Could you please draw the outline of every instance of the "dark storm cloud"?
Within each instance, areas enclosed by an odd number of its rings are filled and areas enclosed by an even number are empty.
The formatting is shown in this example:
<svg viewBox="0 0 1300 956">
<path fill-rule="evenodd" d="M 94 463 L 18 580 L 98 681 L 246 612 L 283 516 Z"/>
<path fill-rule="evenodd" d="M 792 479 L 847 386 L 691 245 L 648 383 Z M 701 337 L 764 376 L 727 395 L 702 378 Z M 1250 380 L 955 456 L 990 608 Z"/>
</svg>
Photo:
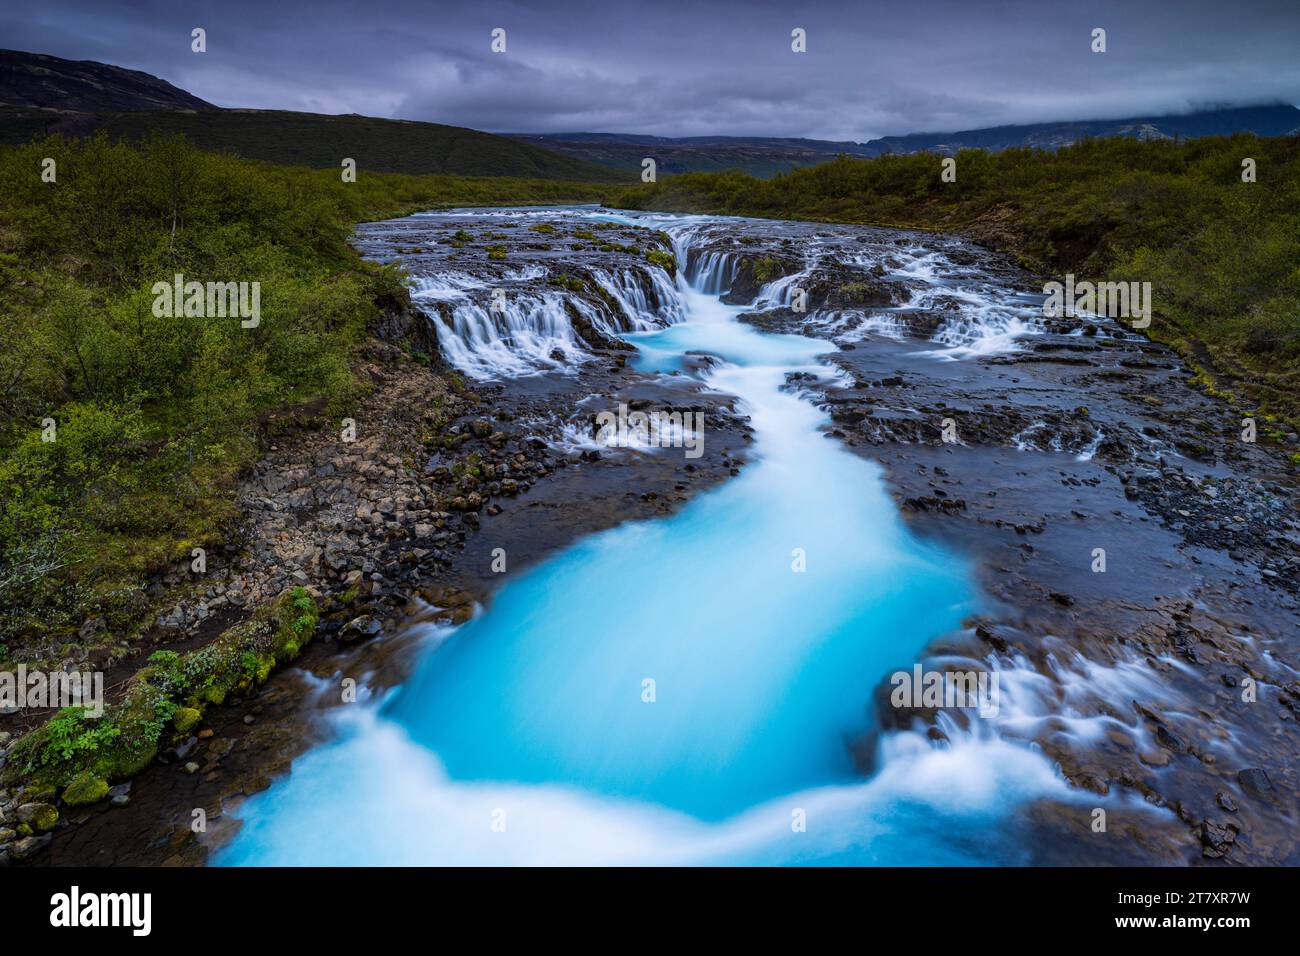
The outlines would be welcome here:
<svg viewBox="0 0 1300 956">
<path fill-rule="evenodd" d="M 108 62 L 154 73 L 218 105 L 402 117 L 501 131 L 617 131 L 667 135 L 772 135 L 861 140 L 884 134 L 960 129 L 997 124 L 1182 111 L 1211 103 L 1300 102 L 1300 1 L 1226 3 L 1204 0 L 1056 3 L 1049 0 L 916 0 L 801 3 L 652 0 L 532 4 L 455 0 L 328 5 L 318 0 L 237 0 L 221 3 L 9 0 L 0 16 L 0 46 Z M 208 53 L 190 53 L 190 29 L 207 29 Z M 808 53 L 791 53 L 790 30 L 807 29 Z M 1107 53 L 1090 53 L 1090 30 L 1107 29 Z M 507 53 L 490 53 L 490 31 L 506 29 Z"/>
</svg>

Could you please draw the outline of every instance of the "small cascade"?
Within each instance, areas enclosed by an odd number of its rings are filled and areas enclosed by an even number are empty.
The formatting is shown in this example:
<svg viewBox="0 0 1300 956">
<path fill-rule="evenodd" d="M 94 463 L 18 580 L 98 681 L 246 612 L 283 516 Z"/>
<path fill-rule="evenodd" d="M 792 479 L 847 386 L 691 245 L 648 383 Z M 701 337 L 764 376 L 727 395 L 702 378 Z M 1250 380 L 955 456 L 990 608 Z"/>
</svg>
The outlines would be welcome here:
<svg viewBox="0 0 1300 956">
<path fill-rule="evenodd" d="M 931 340 L 945 349 L 940 353 L 946 358 L 960 358 L 1017 351 L 1016 339 L 1039 330 L 1034 309 L 1022 303 L 1014 293 L 988 286 L 937 283 L 916 289 L 905 309 L 926 311 L 937 310 L 946 313 L 946 318 L 935 331 Z"/>
<path fill-rule="evenodd" d="M 693 255 L 688 254 L 686 261 L 685 278 L 689 285 L 703 294 L 712 295 L 719 295 L 728 291 L 735 277 L 740 260 L 731 252 L 706 251 Z"/>
<path fill-rule="evenodd" d="M 445 360 L 467 375 L 478 380 L 509 378 L 569 369 L 590 359 L 598 341 L 587 341 L 579 329 L 585 328 L 610 338 L 658 329 L 682 321 L 686 310 L 679 290 L 663 269 L 649 264 L 639 268 L 609 269 L 570 269 L 566 274 L 587 275 L 601 294 L 547 285 L 548 269 L 534 264 L 497 275 L 475 275 L 459 270 L 441 271 L 433 275 L 414 275 L 411 280 L 411 300 L 433 323 Z M 574 314 L 581 320 L 575 328 Z"/>
<path fill-rule="evenodd" d="M 685 311 L 680 294 L 661 269 L 650 268 L 644 271 L 623 270 L 613 273 L 596 269 L 591 270 L 592 278 L 618 305 L 626 322 L 615 330 L 620 332 L 647 331 L 680 321 Z"/>
<path fill-rule="evenodd" d="M 411 298 L 418 303 L 424 301 L 469 301 L 472 293 L 489 288 L 488 280 L 457 271 L 449 271 L 434 275 L 416 275 L 411 278 Z"/>
<path fill-rule="evenodd" d="M 800 271 L 774 280 L 763 285 L 753 305 L 754 310 L 761 311 L 778 308 L 789 308 L 793 306 L 795 290 L 805 286 L 811 272 L 811 264 Z"/>
<path fill-rule="evenodd" d="M 503 309 L 495 310 L 473 302 L 452 306 L 449 320 L 440 311 L 434 320 L 440 346 L 448 361 L 473 378 L 515 377 L 548 369 L 559 369 L 584 360 L 588 355 L 584 344 L 574 329 L 560 294 L 548 294 L 508 297 Z"/>
</svg>

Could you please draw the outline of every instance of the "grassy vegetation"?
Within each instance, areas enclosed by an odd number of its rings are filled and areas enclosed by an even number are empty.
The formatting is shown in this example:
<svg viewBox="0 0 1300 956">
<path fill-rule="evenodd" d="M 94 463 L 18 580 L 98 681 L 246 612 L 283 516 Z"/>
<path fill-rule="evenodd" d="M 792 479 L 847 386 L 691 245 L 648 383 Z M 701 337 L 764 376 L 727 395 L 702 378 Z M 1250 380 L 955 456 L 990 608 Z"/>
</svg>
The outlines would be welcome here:
<svg viewBox="0 0 1300 956">
<path fill-rule="evenodd" d="M 114 140 L 145 141 L 156 134 L 182 135 L 199 149 L 224 152 L 277 164 L 337 170 L 345 157 L 354 159 L 361 174 L 376 172 L 433 175 L 512 177 L 612 183 L 633 181 L 634 175 L 518 141 L 469 129 L 430 123 L 359 116 L 259 110 L 144 110 L 131 112 L 64 114 L 28 108 L 0 109 L 0 144 L 21 144 L 44 132 L 82 135 L 102 130 Z"/>
<path fill-rule="evenodd" d="M 942 182 L 939 156 L 923 154 L 862 160 L 847 158 L 763 181 L 741 173 L 680 175 L 621 192 L 613 202 L 627 208 L 863 223 L 961 232 L 1016 255 L 1032 270 L 1047 277 L 1072 272 L 1079 278 L 1151 281 L 1155 316 L 1148 334 L 1176 346 L 1211 377 L 1222 376 L 1252 402 L 1293 422 L 1300 420 L 1300 139 L 1240 135 L 1177 142 L 1112 139 L 1086 141 L 1056 152 L 1016 149 L 993 154 L 967 149 L 957 155 L 957 182 Z M 1257 182 L 1242 182 L 1242 160 L 1256 161 Z"/>
<path fill-rule="evenodd" d="M 339 172 L 280 167 L 197 150 L 178 137 L 155 136 L 137 145 L 113 143 L 102 135 L 83 140 L 48 139 L 0 151 L 0 378 L 0 661 L 28 659 L 94 615 L 105 618 L 107 640 L 129 635 L 151 616 L 144 589 L 152 574 L 187 561 L 191 549 L 227 542 L 236 510 L 231 491 L 237 474 L 258 454 L 258 422 L 270 410 L 310 400 L 337 417 L 359 397 L 348 356 L 380 309 L 401 290 L 401 274 L 362 261 L 346 244 L 354 223 L 444 205 L 598 200 L 602 187 L 551 181 L 360 174 L 356 183 L 342 183 Z M 180 273 L 188 280 L 261 283 L 261 322 L 245 329 L 237 318 L 168 318 L 154 315 L 152 285 Z M 45 157 L 56 160 L 56 182 L 41 181 Z"/>
</svg>

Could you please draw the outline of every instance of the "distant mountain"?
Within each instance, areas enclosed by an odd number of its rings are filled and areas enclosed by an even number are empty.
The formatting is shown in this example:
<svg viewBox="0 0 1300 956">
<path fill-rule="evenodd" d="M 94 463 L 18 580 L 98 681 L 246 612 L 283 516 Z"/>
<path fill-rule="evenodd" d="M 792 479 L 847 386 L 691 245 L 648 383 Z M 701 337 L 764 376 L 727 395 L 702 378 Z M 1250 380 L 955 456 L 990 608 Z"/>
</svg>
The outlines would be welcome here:
<svg viewBox="0 0 1300 956">
<path fill-rule="evenodd" d="M 221 109 L 148 74 L 90 61 L 74 61 L 38 54 L 0 50 L 0 145 L 26 142 L 48 132 L 81 137 L 102 129 L 115 138 L 140 139 L 153 131 L 182 133 L 199 148 L 224 151 L 273 163 L 338 169 L 343 157 L 354 158 L 362 171 L 479 176 L 502 176 L 597 182 L 631 181 L 632 177 L 621 171 L 501 136 L 439 124 L 348 115 L 325 115 L 285 111 Z"/>
<path fill-rule="evenodd" d="M 1300 109 L 1284 104 L 1227 108 L 1177 115 L 1149 116 L 1115 120 L 1077 121 L 1005 126 L 948 133 L 922 133 L 879 138 L 863 143 L 787 138 L 743 137 L 708 137 L 668 138 L 629 134 L 564 133 L 558 134 L 510 134 L 516 139 L 545 147 L 569 156 L 638 172 L 645 157 L 655 158 L 659 172 L 713 171 L 735 167 L 762 177 L 828 161 L 841 154 L 864 157 L 929 151 L 946 154 L 970 147 L 998 151 L 1015 147 L 1057 148 L 1087 138 L 1124 136 L 1144 139 L 1189 138 L 1249 131 L 1265 137 L 1300 133 Z"/>
<path fill-rule="evenodd" d="M 73 61 L 47 55 L 0 49 L 0 106 L 40 108 L 84 112 L 178 109 L 204 110 L 215 109 L 213 105 L 150 74 L 92 61 Z"/>
<path fill-rule="evenodd" d="M 1249 132 L 1262 136 L 1280 136 L 1300 132 L 1300 109 L 1285 103 L 1265 106 L 1224 108 L 1179 115 L 1147 116 L 1116 120 L 1076 121 L 994 127 L 953 133 L 922 133 L 871 140 L 865 146 L 877 153 L 911 153 L 923 151 L 951 153 L 963 148 L 983 148 L 994 152 L 1015 147 L 1059 148 L 1086 138 L 1128 137 L 1142 139 L 1184 139 Z"/>
<path fill-rule="evenodd" d="M 672 173 L 739 169 L 764 178 L 794 169 L 819 164 L 833 159 L 841 153 L 859 156 L 878 155 L 863 144 L 792 138 L 741 137 L 705 137 L 669 138 L 629 134 L 564 133 L 560 134 L 508 134 L 517 140 L 544 147 L 571 157 L 640 173 L 644 157 L 656 159 L 657 173 Z"/>
</svg>

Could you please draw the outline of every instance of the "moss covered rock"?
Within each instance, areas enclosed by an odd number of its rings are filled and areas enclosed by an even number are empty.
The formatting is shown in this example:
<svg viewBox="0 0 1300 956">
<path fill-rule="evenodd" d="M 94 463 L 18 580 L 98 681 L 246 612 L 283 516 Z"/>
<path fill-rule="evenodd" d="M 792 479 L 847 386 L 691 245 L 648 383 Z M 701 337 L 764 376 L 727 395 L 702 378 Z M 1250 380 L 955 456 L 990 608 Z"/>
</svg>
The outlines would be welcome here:
<svg viewBox="0 0 1300 956">
<path fill-rule="evenodd" d="M 675 276 L 676 272 L 676 260 L 671 252 L 655 249 L 646 252 L 646 259 L 653 264 L 657 265 L 664 269 L 671 276 Z"/>
<path fill-rule="evenodd" d="M 172 719 L 173 726 L 178 733 L 185 733 L 191 730 L 200 720 L 202 716 L 202 712 L 196 708 L 190 707 L 180 707 L 176 711 Z"/>
<path fill-rule="evenodd" d="M 84 708 L 67 708 L 21 738 L 13 747 L 7 764 L 0 774 L 0 783 L 14 784 L 25 781 L 47 787 L 68 788 L 83 776 L 103 782 L 123 780 L 139 772 L 156 757 L 169 726 L 181 731 L 199 720 L 206 703 L 221 703 L 232 693 L 245 694 L 263 683 L 277 666 L 293 659 L 314 635 L 319 614 L 314 597 L 303 588 L 294 588 L 227 631 L 210 644 L 187 653 L 159 652 L 131 679 L 121 701 L 107 708 L 100 717 L 91 717 Z"/>
<path fill-rule="evenodd" d="M 68 806 L 75 806 L 95 803 L 105 798 L 109 790 L 109 785 L 107 781 L 88 772 L 83 772 L 72 779 L 64 791 L 63 800 Z"/>
<path fill-rule="evenodd" d="M 18 808 L 18 817 L 22 824 L 30 827 L 33 832 L 44 832 L 53 828 L 58 822 L 59 814 L 56 808 L 50 804 L 40 803 L 25 803 Z"/>
</svg>

